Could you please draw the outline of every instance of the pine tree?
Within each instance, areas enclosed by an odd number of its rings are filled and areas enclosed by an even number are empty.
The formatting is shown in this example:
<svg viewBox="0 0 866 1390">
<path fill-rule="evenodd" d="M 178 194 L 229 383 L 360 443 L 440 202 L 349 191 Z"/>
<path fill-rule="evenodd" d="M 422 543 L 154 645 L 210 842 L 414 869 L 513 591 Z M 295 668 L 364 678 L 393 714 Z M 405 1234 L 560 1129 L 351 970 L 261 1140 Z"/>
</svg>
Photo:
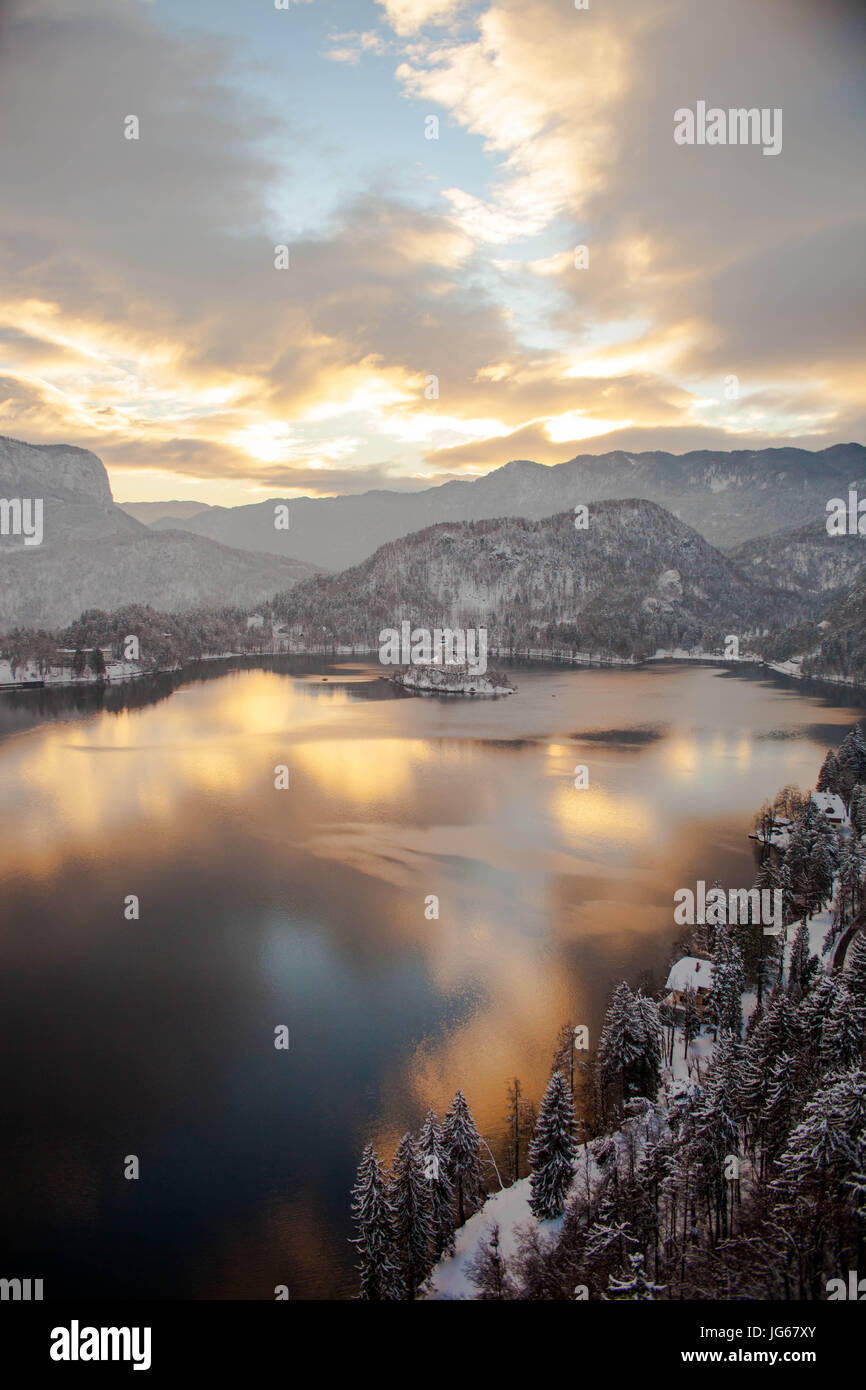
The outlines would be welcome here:
<svg viewBox="0 0 866 1390">
<path fill-rule="evenodd" d="M 866 877 L 866 847 L 860 838 L 852 838 L 842 859 L 839 874 L 839 898 L 840 920 L 846 924 L 857 915 L 864 898 L 864 877 Z"/>
<path fill-rule="evenodd" d="M 618 1084 L 623 1101 L 640 1094 L 652 1099 L 658 1087 L 661 1068 L 661 1025 L 657 1004 L 640 993 L 634 995 L 625 982 L 621 982 L 615 991 L 607 1010 L 600 1038 L 596 1063 L 599 1084 L 602 1094 Z"/>
<path fill-rule="evenodd" d="M 480 1151 L 480 1137 L 462 1090 L 458 1090 L 446 1114 L 443 1127 L 443 1142 L 447 1172 L 456 1194 L 457 1202 L 458 1224 L 462 1225 L 477 1205 L 481 1192 L 482 1181 Z"/>
<path fill-rule="evenodd" d="M 730 929 L 720 928 L 717 934 L 715 955 L 711 985 L 706 1005 L 708 1016 L 715 1026 L 717 1035 L 731 1034 L 739 1039 L 742 1031 L 742 995 L 745 989 L 745 984 L 741 953 Z"/>
<path fill-rule="evenodd" d="M 798 1067 L 796 1061 L 786 1053 L 782 1053 L 773 1063 L 768 1080 L 763 1110 L 761 1117 L 761 1128 L 763 1137 L 765 1162 L 774 1158 L 784 1144 L 790 1129 L 796 1103 Z"/>
<path fill-rule="evenodd" d="M 808 975 L 807 968 L 810 955 L 810 943 L 809 932 L 804 922 L 798 926 L 791 951 L 788 974 L 788 992 L 793 1002 L 798 1002 L 805 994 Z"/>
<path fill-rule="evenodd" d="M 804 1072 L 817 1080 L 828 1068 L 833 1069 L 838 1065 L 834 1062 L 828 1063 L 824 1047 L 824 1035 L 836 1005 L 837 995 L 843 987 L 842 977 L 832 974 L 822 967 L 817 972 L 812 986 L 799 1005 L 797 1010 L 800 1021 L 799 1031 L 802 1040 L 801 1057 Z"/>
<path fill-rule="evenodd" d="M 629 1270 L 621 1276 L 610 1274 L 606 1298 L 611 1301 L 654 1301 L 657 1294 L 664 1292 L 667 1286 L 653 1283 L 648 1279 L 644 1267 L 644 1256 L 640 1253 L 629 1254 Z"/>
<path fill-rule="evenodd" d="M 105 675 L 106 667 L 103 653 L 100 647 L 97 646 L 90 652 L 88 660 L 91 669 L 96 676 L 99 677 Z"/>
<path fill-rule="evenodd" d="M 552 1068 L 552 1072 L 559 1071 L 568 1078 L 573 1098 L 575 1082 L 575 1052 L 574 1043 L 575 1025 L 571 1022 L 567 1022 L 560 1027 L 555 1046 Z"/>
<path fill-rule="evenodd" d="M 446 1252 L 452 1249 L 454 1240 L 453 1189 L 448 1173 L 441 1125 L 434 1112 L 428 1111 L 421 1129 L 419 1140 L 419 1155 L 429 1192 L 433 1258 L 438 1259 Z"/>
<path fill-rule="evenodd" d="M 779 874 L 779 885 L 782 895 L 783 919 L 785 925 L 792 923 L 797 917 L 797 887 L 795 880 L 794 862 L 787 852 Z"/>
<path fill-rule="evenodd" d="M 687 1058 L 690 1044 L 698 1035 L 700 1031 L 700 1017 L 697 1007 L 695 990 L 690 987 L 685 990 L 683 1014 L 683 1026 L 684 1046 L 683 1059 Z"/>
<path fill-rule="evenodd" d="M 75 676 L 79 677 L 83 676 L 87 668 L 88 661 L 86 652 L 79 646 L 75 651 L 73 658 L 72 668 Z"/>
<path fill-rule="evenodd" d="M 818 791 L 834 793 L 838 791 L 839 770 L 836 756 L 833 750 L 829 750 L 825 757 L 820 770 L 816 786 Z"/>
<path fill-rule="evenodd" d="M 866 932 L 861 929 L 853 936 L 846 953 L 844 978 L 847 986 L 855 1000 L 860 1004 L 866 1004 Z"/>
<path fill-rule="evenodd" d="M 857 1184 L 866 1164 L 866 1077 L 860 1067 L 830 1074 L 808 1103 L 778 1159 L 772 1188 L 776 1199 L 775 1220 L 786 1229 L 789 1238 L 788 1249 L 796 1252 L 797 1263 L 793 1271 L 798 1285 L 797 1297 L 815 1299 L 823 1296 L 825 1254 L 832 1243 L 836 1248 L 829 1251 L 831 1267 L 839 1269 L 851 1242 L 845 1235 L 846 1216 L 850 1226 L 859 1222 L 855 1208 Z"/>
<path fill-rule="evenodd" d="M 855 724 L 846 736 L 836 754 L 838 769 L 838 792 L 848 801 L 856 785 L 866 780 L 866 739 L 860 726 Z"/>
<path fill-rule="evenodd" d="M 807 894 L 809 911 L 819 910 L 832 892 L 838 853 L 836 838 L 833 829 L 822 815 L 824 826 L 816 837 L 810 856 L 809 873 L 807 879 Z"/>
<path fill-rule="evenodd" d="M 396 1300 L 404 1297 L 404 1288 L 395 1241 L 394 1215 L 386 1173 L 372 1146 L 368 1144 L 364 1151 L 352 1192 L 351 1209 L 359 1234 L 352 1240 L 360 1253 L 361 1299 L 369 1301 Z"/>
<path fill-rule="evenodd" d="M 718 1043 L 707 1073 L 705 1088 L 695 1108 L 693 1116 L 693 1132 L 687 1146 L 687 1165 L 695 1174 L 696 1197 L 703 1199 L 711 1242 L 726 1237 L 729 1228 L 727 1159 L 738 1154 L 739 1132 L 738 1122 L 742 1101 L 740 1073 L 742 1069 L 743 1046 L 728 1035 Z"/>
<path fill-rule="evenodd" d="M 516 1289 L 501 1249 L 500 1230 L 498 1224 L 494 1223 L 489 1229 L 473 1257 L 467 1266 L 467 1273 L 479 1291 L 478 1299 L 489 1301 L 495 1300 L 500 1301 L 516 1298 Z"/>
<path fill-rule="evenodd" d="M 535 1136 L 530 1147 L 530 1159 L 532 1170 L 530 1181 L 530 1208 L 536 1216 L 543 1219 L 561 1215 L 572 1182 L 576 1149 L 573 1132 L 574 1114 L 571 1093 L 567 1082 L 560 1072 L 556 1072 L 550 1080 L 541 1105 Z"/>
<path fill-rule="evenodd" d="M 394 1229 L 398 1248 L 403 1260 L 404 1281 L 409 1299 L 413 1298 L 429 1272 L 432 1263 L 433 1241 L 433 1229 L 429 1188 L 425 1178 L 418 1147 L 411 1135 L 405 1133 L 399 1144 L 394 1158 L 392 1184 L 392 1202 L 394 1213 Z"/>
<path fill-rule="evenodd" d="M 823 1030 L 821 1056 L 827 1071 L 848 1070 L 861 1065 L 866 1037 L 866 1000 L 859 1000 L 852 994 L 843 975 L 840 982 Z"/>
</svg>

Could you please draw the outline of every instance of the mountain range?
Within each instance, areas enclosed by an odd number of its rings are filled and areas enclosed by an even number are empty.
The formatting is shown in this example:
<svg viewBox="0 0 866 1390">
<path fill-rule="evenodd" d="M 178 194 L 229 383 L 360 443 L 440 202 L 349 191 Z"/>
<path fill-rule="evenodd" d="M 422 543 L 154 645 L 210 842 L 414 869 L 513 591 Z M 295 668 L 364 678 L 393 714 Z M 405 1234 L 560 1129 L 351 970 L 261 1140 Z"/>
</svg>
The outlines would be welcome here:
<svg viewBox="0 0 866 1390">
<path fill-rule="evenodd" d="M 444 521 L 472 521 L 508 516 L 538 519 L 601 500 L 641 498 L 658 503 L 721 548 L 737 546 L 753 538 L 817 521 L 825 516 L 826 503 L 866 477 L 866 447 L 848 443 L 813 452 L 792 447 L 755 451 L 697 451 L 680 455 L 659 452 L 582 455 L 552 467 L 520 459 L 471 481 L 456 480 L 415 492 L 377 490 L 354 496 L 290 500 L 290 531 L 274 530 L 274 508 L 280 498 L 233 508 L 211 507 L 187 518 L 165 517 L 154 522 L 153 529 L 180 528 L 241 549 L 290 556 L 332 570 L 341 570 L 372 555 L 384 543 Z"/>
<path fill-rule="evenodd" d="M 17 625 L 54 628 L 70 622 L 88 608 L 114 609 L 128 603 L 146 604 L 171 613 L 204 605 L 248 607 L 316 572 L 316 568 L 292 558 L 246 553 L 182 530 L 157 531 L 137 521 L 115 505 L 105 467 L 94 453 L 67 445 L 36 446 L 0 436 L 0 497 L 43 500 L 43 541 L 28 547 L 19 535 L 0 536 L 0 630 Z"/>
<path fill-rule="evenodd" d="M 183 517 L 163 515 L 150 527 L 114 503 L 105 468 L 96 455 L 73 446 L 36 446 L 0 437 L 0 496 L 44 499 L 43 544 L 27 548 L 19 536 L 0 537 L 0 626 L 60 627 L 89 609 L 144 604 L 167 613 L 230 606 L 245 610 L 263 605 L 298 628 L 325 630 L 336 640 L 376 644 L 379 630 L 407 618 L 417 626 L 489 627 L 491 643 L 523 647 L 559 641 L 634 655 L 660 647 L 716 645 L 728 634 L 791 630 L 823 617 L 866 569 L 866 538 L 828 536 L 824 522 L 827 499 L 846 494 L 866 455 L 860 445 L 837 446 L 814 454 L 795 449 L 732 454 L 587 456 L 552 468 L 517 461 L 473 482 L 450 483 L 415 494 L 388 492 L 290 502 L 290 531 L 276 531 L 272 502 L 232 509 L 208 508 Z M 623 486 L 637 476 L 644 490 L 663 489 L 683 508 L 701 516 L 700 528 L 646 497 L 589 501 L 587 530 L 576 529 L 574 508 L 594 490 Z M 809 522 L 740 542 L 724 553 L 701 534 L 711 518 L 724 536 L 742 527 L 748 498 L 753 528 L 807 510 Z M 194 527 L 237 539 L 253 536 L 287 552 L 230 546 Z M 200 503 L 131 504 L 186 512 Z M 366 553 L 382 530 L 400 532 Z M 551 500 L 565 497 L 565 505 L 550 514 Z M 362 557 L 347 567 L 344 552 Z M 432 513 L 434 524 L 413 525 Z M 328 560 L 341 572 L 322 572 Z M 460 513 L 439 521 L 442 510 Z"/>
</svg>

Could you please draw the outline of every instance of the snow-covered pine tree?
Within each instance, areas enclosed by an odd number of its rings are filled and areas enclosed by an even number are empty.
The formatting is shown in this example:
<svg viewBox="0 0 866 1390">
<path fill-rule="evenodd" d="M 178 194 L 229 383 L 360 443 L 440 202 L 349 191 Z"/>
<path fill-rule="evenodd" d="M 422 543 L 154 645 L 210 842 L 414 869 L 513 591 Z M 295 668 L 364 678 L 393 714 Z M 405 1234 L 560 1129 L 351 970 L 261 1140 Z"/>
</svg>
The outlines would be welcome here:
<svg viewBox="0 0 866 1390">
<path fill-rule="evenodd" d="M 838 767 L 838 783 L 837 789 L 847 802 L 856 784 L 866 781 L 866 739 L 859 724 L 855 724 L 846 736 L 836 753 L 836 759 Z"/>
<path fill-rule="evenodd" d="M 825 1264 L 837 1270 L 847 1267 L 841 1263 L 862 1234 L 859 1228 L 856 1188 L 866 1162 L 866 1076 L 860 1066 L 849 1071 L 831 1073 L 811 1098 L 778 1159 L 772 1188 L 776 1198 L 776 1220 L 786 1228 L 788 1250 L 797 1254 L 791 1275 L 797 1282 L 796 1297 L 817 1299 L 824 1296 Z"/>
<path fill-rule="evenodd" d="M 480 1153 L 480 1137 L 462 1090 L 458 1090 L 446 1114 L 443 1127 L 443 1144 L 446 1162 L 446 1171 L 453 1185 L 457 1201 L 458 1224 L 462 1225 L 477 1205 L 481 1192 L 482 1179 Z"/>
<path fill-rule="evenodd" d="M 619 1276 L 611 1274 L 605 1299 L 609 1301 L 654 1301 L 658 1295 L 664 1292 L 667 1286 L 655 1284 L 650 1281 L 644 1268 L 645 1262 L 643 1254 L 636 1252 L 628 1256 L 629 1264 L 628 1271 Z"/>
<path fill-rule="evenodd" d="M 479 1291 L 477 1296 L 479 1300 L 490 1301 L 504 1301 L 516 1298 L 516 1288 L 501 1249 L 500 1230 L 497 1223 L 493 1223 L 478 1246 L 475 1254 L 467 1266 L 467 1272 L 471 1280 Z"/>
<path fill-rule="evenodd" d="M 801 1056 L 804 1071 L 816 1081 L 826 1070 L 835 1068 L 836 1063 L 828 1061 L 824 1048 L 824 1034 L 835 1006 L 837 995 L 843 986 L 842 977 L 832 974 L 822 967 L 817 972 L 809 991 L 798 1006 L 797 1013 L 801 1021 L 799 1030 L 802 1041 Z"/>
<path fill-rule="evenodd" d="M 405 1292 L 395 1240 L 394 1215 L 386 1172 L 371 1144 L 365 1147 L 352 1192 L 351 1210 L 359 1233 L 353 1240 L 360 1254 L 360 1298 L 369 1301 L 397 1300 L 403 1298 Z"/>
<path fill-rule="evenodd" d="M 782 895 L 783 921 L 787 926 L 797 918 L 798 896 L 798 886 L 795 880 L 795 860 L 786 852 L 779 875 L 779 885 Z"/>
<path fill-rule="evenodd" d="M 859 929 L 851 940 L 846 953 L 844 978 L 845 982 L 853 997 L 861 1004 L 866 1004 L 866 931 Z"/>
<path fill-rule="evenodd" d="M 821 767 L 816 785 L 816 789 L 820 792 L 827 792 L 834 793 L 838 791 L 839 770 L 836 756 L 833 750 L 828 750 Z"/>
<path fill-rule="evenodd" d="M 696 993 L 692 987 L 688 987 L 684 994 L 683 1021 L 682 1025 L 684 1042 L 683 1059 L 687 1058 L 690 1044 L 700 1033 L 700 1016 L 697 1008 Z"/>
<path fill-rule="evenodd" d="M 448 1172 L 441 1124 L 433 1111 L 428 1111 L 422 1126 L 419 1139 L 419 1155 L 430 1198 L 431 1234 L 434 1259 L 439 1259 L 443 1254 L 452 1249 L 454 1240 L 453 1187 Z"/>
<path fill-rule="evenodd" d="M 843 975 L 841 979 L 823 1029 L 821 1057 L 828 1072 L 851 1069 L 861 1065 L 866 1037 L 866 1000 L 859 1000 L 852 994 Z"/>
<path fill-rule="evenodd" d="M 866 878 L 866 846 L 861 839 L 852 837 L 842 857 L 839 873 L 839 912 L 841 923 L 846 924 L 856 916 L 864 900 L 864 878 Z"/>
<path fill-rule="evenodd" d="M 729 1034 L 739 1039 L 742 1031 L 742 995 L 745 985 L 742 957 L 731 930 L 721 927 L 717 932 L 715 957 L 711 985 L 706 1005 L 708 1017 L 714 1025 L 718 1036 Z"/>
<path fill-rule="evenodd" d="M 727 1034 L 718 1043 L 707 1072 L 704 1090 L 693 1112 L 693 1132 L 688 1142 L 686 1167 L 694 1174 L 696 1197 L 704 1200 L 707 1225 L 711 1241 L 726 1238 L 729 1229 L 728 1182 L 726 1175 L 726 1160 L 739 1151 L 739 1119 L 742 1103 L 740 1073 L 742 1068 L 743 1046 Z"/>
<path fill-rule="evenodd" d="M 783 1052 L 773 1063 L 768 1080 L 762 1113 L 760 1119 L 763 1142 L 764 1169 L 774 1159 L 784 1145 L 791 1126 L 797 1098 L 799 1068 L 795 1059 Z"/>
<path fill-rule="evenodd" d="M 602 1097 L 612 1089 L 619 1091 L 618 1099 L 626 1100 L 639 1094 L 653 1099 L 658 1086 L 661 1064 L 661 1027 L 657 1004 L 640 993 L 633 994 L 626 982 L 621 982 L 615 990 L 605 1015 L 596 1061 L 597 1076 Z"/>
<path fill-rule="evenodd" d="M 392 1202 L 394 1213 L 394 1227 L 398 1250 L 403 1263 L 404 1281 L 408 1296 L 412 1300 L 429 1272 L 432 1264 L 433 1246 L 433 1228 L 429 1187 L 425 1178 L 418 1146 L 410 1134 L 404 1134 L 395 1153 L 392 1181 Z"/>
<path fill-rule="evenodd" d="M 573 1103 L 568 1083 L 560 1072 L 555 1072 L 548 1085 L 540 1109 L 535 1135 L 530 1148 L 530 1160 L 532 1171 L 530 1178 L 530 1207 L 536 1216 L 543 1219 L 558 1217 L 562 1212 L 573 1177 L 575 1152 Z"/>
<path fill-rule="evenodd" d="M 838 855 L 838 847 L 835 831 L 822 814 L 819 819 L 823 823 L 816 834 L 810 853 L 809 862 L 809 872 L 806 879 L 808 912 L 820 910 L 832 891 Z"/>
<path fill-rule="evenodd" d="M 795 1004 L 804 996 L 809 976 L 807 969 L 810 956 L 810 943 L 809 932 L 805 922 L 801 922 L 794 937 L 789 962 L 787 987 L 789 995 Z"/>
<path fill-rule="evenodd" d="M 568 1079 L 573 1097 L 575 1086 L 575 1025 L 571 1021 L 560 1026 L 555 1045 L 551 1071 L 560 1071 Z"/>
</svg>

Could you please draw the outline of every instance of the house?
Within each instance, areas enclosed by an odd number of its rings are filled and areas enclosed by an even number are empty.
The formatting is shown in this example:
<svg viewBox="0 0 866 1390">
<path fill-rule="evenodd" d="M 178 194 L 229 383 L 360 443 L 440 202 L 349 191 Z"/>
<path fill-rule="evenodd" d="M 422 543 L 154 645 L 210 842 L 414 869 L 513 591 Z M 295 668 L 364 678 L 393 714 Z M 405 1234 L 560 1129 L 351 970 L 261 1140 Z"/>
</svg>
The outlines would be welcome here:
<svg viewBox="0 0 866 1390">
<path fill-rule="evenodd" d="M 850 823 L 842 797 L 838 793 L 820 792 L 812 791 L 811 796 L 811 801 L 814 807 L 821 812 L 831 824 L 839 826 L 846 826 Z"/>
<path fill-rule="evenodd" d="M 264 621 L 263 615 L 258 614 L 254 614 L 247 617 L 246 623 L 247 629 L 259 629 L 263 627 Z"/>
<path fill-rule="evenodd" d="M 693 991 L 698 1015 L 702 1016 L 712 982 L 713 964 L 710 960 L 691 956 L 686 956 L 677 961 L 670 970 L 665 987 L 668 993 L 664 1002 L 675 1008 L 684 1008 L 688 990 Z"/>
</svg>

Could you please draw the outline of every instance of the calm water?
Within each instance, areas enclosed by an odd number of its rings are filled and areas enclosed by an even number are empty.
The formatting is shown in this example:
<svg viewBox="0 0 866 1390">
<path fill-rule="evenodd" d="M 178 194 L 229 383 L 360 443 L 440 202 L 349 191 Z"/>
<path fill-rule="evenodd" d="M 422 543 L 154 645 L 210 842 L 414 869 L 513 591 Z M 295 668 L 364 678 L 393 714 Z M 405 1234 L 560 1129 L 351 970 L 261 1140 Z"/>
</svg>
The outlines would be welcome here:
<svg viewBox="0 0 866 1390">
<path fill-rule="evenodd" d="M 483 1131 L 498 1131 L 511 1075 L 537 1100 L 558 1026 L 568 1017 L 597 1026 L 609 987 L 621 976 L 661 985 L 674 939 L 672 892 L 701 878 L 748 886 L 754 869 L 749 824 L 762 799 L 787 782 L 812 784 L 824 752 L 862 711 L 774 683 L 703 668 L 666 667 L 641 671 L 517 671 L 518 694 L 498 701 L 402 699 L 369 668 L 356 664 L 313 671 L 239 670 L 185 683 L 167 679 L 105 696 L 31 693 L 0 701 L 0 1005 L 6 1037 L 0 1064 L 6 1138 L 1 1191 L 5 1275 L 44 1277 L 46 1295 L 270 1298 L 280 1282 L 297 1298 L 345 1297 L 354 1291 L 347 1205 L 359 1150 L 372 1137 L 388 1155 L 398 1136 L 462 1085 Z M 126 895 L 140 896 L 141 921 L 123 919 Z M 290 1051 L 273 1049 L 275 1025 L 290 1027 Z M 140 1181 L 123 1180 L 127 1154 L 140 1158 Z M 274 790 L 274 766 L 289 766 L 290 790 Z M 590 789 L 573 788 L 575 764 L 589 766 Z M 426 895 L 439 895 L 440 919 L 425 920 Z"/>
</svg>

